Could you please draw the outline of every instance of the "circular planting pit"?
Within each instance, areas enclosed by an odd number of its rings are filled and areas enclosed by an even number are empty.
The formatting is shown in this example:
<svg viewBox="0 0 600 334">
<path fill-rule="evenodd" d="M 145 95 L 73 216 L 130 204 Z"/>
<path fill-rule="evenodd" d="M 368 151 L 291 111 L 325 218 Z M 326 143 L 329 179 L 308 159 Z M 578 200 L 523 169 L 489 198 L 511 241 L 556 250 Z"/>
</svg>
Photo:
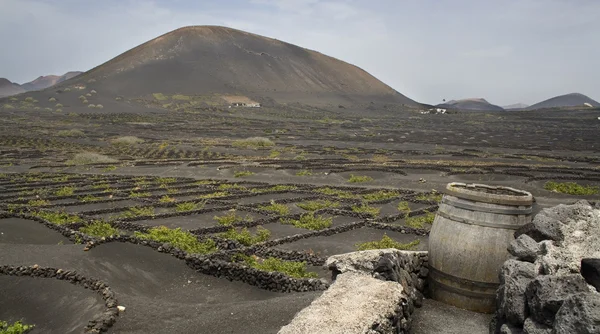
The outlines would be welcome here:
<svg viewBox="0 0 600 334">
<path fill-rule="evenodd" d="M 92 291 L 65 281 L 49 278 L 40 278 L 24 276 L 8 276 L 0 275 L 0 319 L 10 323 L 20 320 L 27 324 L 36 326 L 30 333 L 82 333 L 89 321 L 102 314 L 105 310 L 105 305 L 100 295 Z"/>
<path fill-rule="evenodd" d="M 17 218 L 7 218 L 3 219 L 0 219 L 0 243 L 7 244 L 57 245 L 58 244 L 71 244 L 70 240 L 62 235 L 58 231 L 52 230 L 40 223 L 32 220 Z"/>
<path fill-rule="evenodd" d="M 282 244 L 275 246 L 276 249 L 300 251 L 305 252 L 313 252 L 319 256 L 324 257 L 357 251 L 356 243 L 361 243 L 375 241 L 380 241 L 385 234 L 395 241 L 402 243 L 409 243 L 415 240 L 420 240 L 419 244 L 412 250 L 427 250 L 427 237 L 419 236 L 392 231 L 387 231 L 365 227 L 327 236 L 318 236 L 302 239 L 289 243 Z"/>
</svg>

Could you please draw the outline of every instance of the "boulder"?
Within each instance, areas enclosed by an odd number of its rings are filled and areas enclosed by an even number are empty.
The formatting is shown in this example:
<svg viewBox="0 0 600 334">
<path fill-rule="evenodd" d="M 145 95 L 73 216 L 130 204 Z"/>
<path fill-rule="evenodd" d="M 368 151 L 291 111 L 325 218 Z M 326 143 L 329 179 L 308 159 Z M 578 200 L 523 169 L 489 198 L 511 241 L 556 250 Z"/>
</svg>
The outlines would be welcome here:
<svg viewBox="0 0 600 334">
<path fill-rule="evenodd" d="M 587 259 L 582 259 L 581 264 L 581 273 L 584 278 L 588 284 L 592 285 L 600 293 L 600 259 L 596 259 L 586 258 Z"/>
<path fill-rule="evenodd" d="M 561 228 L 561 222 L 554 218 L 546 216 L 543 212 L 537 215 L 536 215 L 533 221 L 523 226 L 516 231 L 514 235 L 516 239 L 523 234 L 527 235 L 537 242 L 545 240 L 561 241 L 564 237 Z"/>
<path fill-rule="evenodd" d="M 526 234 L 523 234 L 511 242 L 508 249 L 509 253 L 516 257 L 521 261 L 534 262 L 537 256 L 540 251 L 540 246 L 536 241 Z"/>
<path fill-rule="evenodd" d="M 580 293 L 572 296 L 564 302 L 556 315 L 556 319 L 554 323 L 554 333 L 559 334 L 570 334 L 574 333 L 583 334 L 596 334 L 600 333 L 600 294 L 596 293 Z"/>
<path fill-rule="evenodd" d="M 498 308 L 504 316 L 511 324 L 522 325 L 528 315 L 527 305 L 525 292 L 528 285 L 535 277 L 535 267 L 532 263 L 519 261 L 512 259 L 505 262 L 501 268 L 500 281 L 501 285 L 498 291 Z"/>
<path fill-rule="evenodd" d="M 500 334 L 522 334 L 523 332 L 524 331 L 520 328 L 506 323 L 502 325 L 500 329 Z"/>
<path fill-rule="evenodd" d="M 524 323 L 523 328 L 523 330 L 524 334 L 552 334 L 552 328 L 548 326 L 541 324 L 537 323 L 536 321 L 531 318 L 527 318 Z"/>
<path fill-rule="evenodd" d="M 526 290 L 526 296 L 528 301 L 529 311 L 533 319 L 542 324 L 552 326 L 556 314 L 561 307 L 564 301 L 572 295 L 581 292 L 589 292 L 589 288 L 581 275 L 574 274 L 562 276 L 544 275 L 536 277 L 528 286 Z"/>
</svg>

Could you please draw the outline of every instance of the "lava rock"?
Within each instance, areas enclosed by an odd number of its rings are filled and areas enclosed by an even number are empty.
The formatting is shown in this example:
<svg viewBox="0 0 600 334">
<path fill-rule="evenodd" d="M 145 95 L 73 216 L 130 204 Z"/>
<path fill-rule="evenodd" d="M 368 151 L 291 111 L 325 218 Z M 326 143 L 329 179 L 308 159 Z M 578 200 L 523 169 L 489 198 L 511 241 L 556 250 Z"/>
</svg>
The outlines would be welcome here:
<svg viewBox="0 0 600 334">
<path fill-rule="evenodd" d="M 554 323 L 554 333 L 559 334 L 569 334 L 573 333 L 584 334 L 596 334 L 600 333 L 600 294 L 594 293 L 580 293 L 572 296 L 564 302 L 556 315 L 556 319 Z"/>
<path fill-rule="evenodd" d="M 539 245 L 536 241 L 526 234 L 522 234 L 517 238 L 510 243 L 508 250 L 510 254 L 516 257 L 520 260 L 529 262 L 533 263 L 539 253 L 540 249 Z"/>
<path fill-rule="evenodd" d="M 535 217 L 532 223 L 527 224 L 518 229 L 514 235 L 517 239 L 519 236 L 524 234 L 527 235 L 537 242 L 545 240 L 562 241 L 564 237 L 563 233 L 560 227 L 561 223 L 558 219 L 546 216 L 543 211 Z"/>
<path fill-rule="evenodd" d="M 528 315 L 526 296 L 526 291 L 528 284 L 536 277 L 534 264 L 511 259 L 506 261 L 501 268 L 500 280 L 501 285 L 498 291 L 498 307 L 506 319 L 511 323 L 517 325 L 522 325 Z"/>
<path fill-rule="evenodd" d="M 572 295 L 581 292 L 589 292 L 586 282 L 581 275 L 573 274 L 574 275 L 556 276 L 546 275 L 535 278 L 528 286 L 526 290 L 526 295 L 529 307 L 529 311 L 534 320 L 544 325 L 552 326 L 556 314 L 561 307 L 564 301 Z"/>
<path fill-rule="evenodd" d="M 527 318 L 524 323 L 523 328 L 523 332 L 526 334 L 552 334 L 552 328 L 548 326 L 541 324 L 537 323 L 536 321 L 531 318 Z"/>
<path fill-rule="evenodd" d="M 600 259 L 584 258 L 581 262 L 581 273 L 587 283 L 593 286 L 600 292 Z"/>
<path fill-rule="evenodd" d="M 507 323 L 504 323 L 500 328 L 500 334 L 522 334 L 523 332 L 524 331 L 520 328 Z"/>
</svg>

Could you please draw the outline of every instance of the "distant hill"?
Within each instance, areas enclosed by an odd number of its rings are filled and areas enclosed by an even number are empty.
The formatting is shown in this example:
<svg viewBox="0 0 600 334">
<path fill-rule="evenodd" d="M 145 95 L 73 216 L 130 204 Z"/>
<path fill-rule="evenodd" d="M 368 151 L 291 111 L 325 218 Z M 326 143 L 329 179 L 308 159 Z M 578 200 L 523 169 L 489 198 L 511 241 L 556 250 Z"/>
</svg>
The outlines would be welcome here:
<svg viewBox="0 0 600 334">
<path fill-rule="evenodd" d="M 35 91 L 44 89 L 52 86 L 58 83 L 65 81 L 74 77 L 82 73 L 78 71 L 71 71 L 73 72 L 68 72 L 62 76 L 54 75 L 41 76 L 31 82 L 25 83 L 21 85 L 25 90 L 30 91 Z"/>
<path fill-rule="evenodd" d="M 401 94 L 358 67 L 320 53 L 277 40 L 230 28 L 214 26 L 193 26 L 175 30 L 142 44 L 83 74 L 60 84 L 60 86 L 80 86 L 85 85 L 98 91 L 100 96 L 104 93 L 123 96 L 143 96 L 155 93 L 167 94 L 202 95 L 218 94 L 273 99 L 278 102 L 327 103 L 357 102 L 362 103 L 374 101 L 418 106 L 418 103 Z"/>
<path fill-rule="evenodd" d="M 522 103 L 515 103 L 517 104 L 506 105 L 501 107 L 506 110 L 515 109 L 524 109 L 528 107 L 529 107 L 529 105 Z"/>
<path fill-rule="evenodd" d="M 525 109 L 527 110 L 531 110 L 549 108 L 574 107 L 600 107 L 600 103 L 582 94 L 578 93 L 573 93 L 564 95 L 557 96 L 530 106 Z"/>
<path fill-rule="evenodd" d="M 494 105 L 482 98 L 467 98 L 469 99 L 454 100 L 448 101 L 442 104 L 437 105 L 437 107 L 441 108 L 461 110 L 486 111 L 501 111 L 505 110 L 500 106 Z"/>
<path fill-rule="evenodd" d="M 0 78 L 0 98 L 14 95 L 26 92 L 26 90 L 21 86 L 17 84 L 12 82 L 5 78 Z"/>
</svg>

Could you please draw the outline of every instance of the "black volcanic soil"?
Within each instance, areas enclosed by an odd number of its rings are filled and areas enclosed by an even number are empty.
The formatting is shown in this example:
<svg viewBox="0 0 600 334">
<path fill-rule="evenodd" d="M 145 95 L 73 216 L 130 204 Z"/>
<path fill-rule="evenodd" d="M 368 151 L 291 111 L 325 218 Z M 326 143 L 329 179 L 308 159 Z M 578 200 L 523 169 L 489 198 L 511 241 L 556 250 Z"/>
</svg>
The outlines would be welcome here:
<svg viewBox="0 0 600 334">
<path fill-rule="evenodd" d="M 281 215 L 260 211 L 260 206 L 274 200 L 286 203 L 293 215 L 304 212 L 295 204 L 312 197 L 339 203 L 339 210 L 322 214 L 335 217 L 334 228 L 369 222 L 350 211 L 363 194 L 382 188 L 398 190 L 398 196 L 369 204 L 382 210 L 377 219 L 392 224 L 396 230 L 405 224 L 396 206 L 406 200 L 413 211 L 433 206 L 435 202 L 418 199 L 433 190 L 442 191 L 449 182 L 473 182 L 514 187 L 532 192 L 539 208 L 585 199 L 599 202 L 599 195 L 573 196 L 544 190 L 547 181 L 573 182 L 592 187 L 600 186 L 599 110 L 590 109 L 483 112 L 472 111 L 438 115 L 419 113 L 419 109 L 402 106 L 403 98 L 357 68 L 319 54 L 284 43 L 241 32 L 206 27 L 185 29 L 168 34 L 137 48 L 92 71 L 51 88 L 0 101 L 0 213 L 45 210 L 79 213 L 85 224 L 117 215 L 131 206 L 154 206 L 158 218 L 135 217 L 111 223 L 129 234 L 158 224 L 192 231 L 210 239 L 216 231 L 213 216 L 237 208 L 240 215 L 248 213 L 272 232 L 271 239 L 315 232 L 279 223 Z M 73 270 L 108 283 L 125 309 L 109 333 L 275 333 L 321 293 L 317 292 L 283 294 L 264 290 L 249 284 L 197 273 L 177 258 L 143 246 L 110 241 L 86 252 L 83 245 L 71 244 L 55 231 L 26 219 L 2 218 L 0 226 L 0 265 L 39 265 Z M 419 249 L 427 249 L 428 235 L 388 231 L 379 226 L 352 230 L 327 236 L 317 234 L 301 240 L 284 240 L 274 249 L 316 253 L 321 257 L 356 250 L 356 243 L 379 240 L 385 234 L 402 243 L 420 239 Z M 31 321 L 50 332 L 62 332 L 74 322 L 83 327 L 96 304 L 77 304 L 92 294 L 69 284 L 49 299 L 23 293 L 40 315 Z M 265 98 L 262 108 L 228 107 L 217 102 L 225 92 Z M 215 212 L 178 215 L 164 201 L 200 200 L 207 199 L 206 208 Z M 48 320 L 61 296 L 82 308 L 76 314 Z M 70 160 L 80 153 L 97 153 L 113 159 L 93 165 L 72 164 Z M 36 292 L 52 284 L 40 279 L 0 277 Z M 115 145 L 114 138 L 137 135 L 144 143 Z M 260 137 L 271 146 L 243 147 L 248 137 Z M 9 314 L 0 307 L 0 318 L 34 317 L 37 313 Z M 263 72 L 269 83 L 252 85 L 255 71 Z M 237 88 L 221 85 L 238 74 Z M 297 99 L 297 103 L 279 104 L 269 99 Z M 328 273 L 309 266 L 325 280 Z M 351 175 L 362 177 L 361 182 L 350 182 Z M 174 59 L 155 60 L 171 53 Z M 249 171 L 255 174 L 240 176 L 238 171 Z M 356 95 L 362 85 L 371 87 Z M 370 102 L 369 94 L 382 98 Z M 14 301 L 22 289 L 9 296 Z M 221 95 L 206 94 L 215 88 Z M 221 68 L 235 63 L 229 71 Z"/>
<path fill-rule="evenodd" d="M 35 329 L 27 333 L 81 333 L 89 321 L 93 319 L 105 310 L 104 302 L 100 296 L 93 292 L 67 282 L 48 278 L 17 277 L 0 275 L 0 318 L 10 323 L 20 320 L 27 324 L 35 324 Z"/>
<path fill-rule="evenodd" d="M 29 265 L 36 264 L 66 269 L 74 269 L 85 276 L 96 278 L 108 283 L 116 294 L 120 305 L 126 306 L 126 311 L 118 319 L 117 324 L 108 332 L 113 333 L 195 333 L 199 331 L 233 333 L 276 333 L 280 327 L 290 321 L 294 314 L 307 305 L 319 292 L 288 294 L 268 292 L 239 282 L 233 282 L 196 273 L 180 261 L 168 255 L 158 253 L 147 247 L 117 243 L 97 247 L 86 253 L 81 251 L 82 245 L 38 247 L 34 249 L 29 246 L 11 247 L 0 243 L 0 261 L 17 265 Z M 49 299 L 35 299 L 31 302 L 43 309 L 53 307 Z M 63 317 L 55 320 L 51 326 L 53 332 L 60 329 L 67 320 Z M 67 282 L 65 288 L 57 292 L 57 296 L 72 293 Z M 72 290 L 79 289 L 72 285 Z M 38 321 L 39 317 L 29 322 Z"/>
</svg>

